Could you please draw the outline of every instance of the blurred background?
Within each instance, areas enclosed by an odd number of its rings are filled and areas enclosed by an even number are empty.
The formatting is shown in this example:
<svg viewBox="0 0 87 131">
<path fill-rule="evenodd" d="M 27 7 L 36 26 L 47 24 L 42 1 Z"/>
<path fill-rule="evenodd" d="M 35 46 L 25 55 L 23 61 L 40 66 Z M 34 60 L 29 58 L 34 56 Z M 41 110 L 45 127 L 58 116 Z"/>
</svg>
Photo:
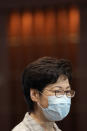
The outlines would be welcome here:
<svg viewBox="0 0 87 131">
<path fill-rule="evenodd" d="M 64 131 L 87 131 L 87 120 L 86 122 L 87 116 L 87 77 L 87 1 L 85 0 L 41 0 L 43 1 L 37 0 L 12 0 L 14 1 L 8 0 L 0 1 L 0 130 L 5 131 L 9 131 L 22 120 L 27 110 L 27 106 L 24 99 L 21 82 L 22 73 L 26 65 L 40 57 L 45 56 L 50 56 L 60 58 L 66 58 L 71 60 L 73 67 L 73 79 L 72 88 L 76 91 L 76 95 L 72 102 L 72 106 L 70 114 L 62 121 L 57 123 L 60 128 Z"/>
</svg>

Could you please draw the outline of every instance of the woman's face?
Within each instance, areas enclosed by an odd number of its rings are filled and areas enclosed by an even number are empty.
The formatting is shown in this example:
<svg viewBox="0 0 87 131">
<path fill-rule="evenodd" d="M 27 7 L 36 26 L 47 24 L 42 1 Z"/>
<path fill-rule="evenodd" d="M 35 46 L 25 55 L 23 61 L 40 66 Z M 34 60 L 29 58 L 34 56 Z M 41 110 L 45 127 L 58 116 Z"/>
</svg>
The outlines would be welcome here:
<svg viewBox="0 0 87 131">
<path fill-rule="evenodd" d="M 40 107 L 47 108 L 48 106 L 48 96 L 54 96 L 55 95 L 55 91 L 62 91 L 60 90 L 66 91 L 71 89 L 68 78 L 63 76 L 64 75 L 61 75 L 56 82 L 57 83 L 51 84 L 50 84 L 44 88 L 43 92 L 42 92 L 40 96 L 39 94 L 39 98 L 37 102 L 42 106 Z"/>
</svg>

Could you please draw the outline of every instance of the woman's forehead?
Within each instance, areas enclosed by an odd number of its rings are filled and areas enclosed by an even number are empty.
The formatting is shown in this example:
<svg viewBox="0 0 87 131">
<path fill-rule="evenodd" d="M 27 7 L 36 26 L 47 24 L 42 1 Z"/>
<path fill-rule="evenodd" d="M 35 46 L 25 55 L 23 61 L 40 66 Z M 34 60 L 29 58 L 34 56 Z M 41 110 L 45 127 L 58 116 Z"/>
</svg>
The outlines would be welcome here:
<svg viewBox="0 0 87 131">
<path fill-rule="evenodd" d="M 61 74 L 58 78 L 57 81 L 60 82 L 67 80 L 69 78 L 65 75 Z"/>
<path fill-rule="evenodd" d="M 50 84 L 48 86 L 47 85 L 45 89 L 57 89 L 61 88 L 65 90 L 65 89 L 70 88 L 70 86 L 68 78 L 67 79 L 63 80 L 65 79 L 60 79 L 55 82 L 56 83 Z"/>
</svg>

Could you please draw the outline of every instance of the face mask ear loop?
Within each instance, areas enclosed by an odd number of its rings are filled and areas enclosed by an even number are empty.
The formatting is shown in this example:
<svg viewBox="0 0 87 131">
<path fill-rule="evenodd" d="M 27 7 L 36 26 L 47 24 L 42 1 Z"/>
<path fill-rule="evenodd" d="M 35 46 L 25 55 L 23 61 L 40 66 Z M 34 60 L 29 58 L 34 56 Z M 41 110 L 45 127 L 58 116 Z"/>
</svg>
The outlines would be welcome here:
<svg viewBox="0 0 87 131">
<path fill-rule="evenodd" d="M 38 104 L 41 109 L 42 109 L 42 107 L 38 101 L 37 105 Z"/>
<path fill-rule="evenodd" d="M 46 97 L 48 95 L 45 95 L 39 91 L 39 93 Z"/>
<path fill-rule="evenodd" d="M 43 108 L 38 101 L 37 103 L 42 110 Z M 39 93 L 43 95 L 44 97 L 48 97 L 42 93 L 39 91 Z"/>
</svg>

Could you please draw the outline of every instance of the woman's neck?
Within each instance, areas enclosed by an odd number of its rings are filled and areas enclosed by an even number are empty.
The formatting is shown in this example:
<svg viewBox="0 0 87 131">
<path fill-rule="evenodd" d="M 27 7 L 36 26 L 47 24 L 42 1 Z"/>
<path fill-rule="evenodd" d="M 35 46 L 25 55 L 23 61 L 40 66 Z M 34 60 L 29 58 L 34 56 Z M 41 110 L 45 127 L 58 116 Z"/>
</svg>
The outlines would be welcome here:
<svg viewBox="0 0 87 131">
<path fill-rule="evenodd" d="M 34 118 L 35 121 L 42 126 L 45 130 L 46 131 L 50 131 L 48 130 L 52 131 L 51 130 L 53 131 L 53 126 L 54 122 L 51 122 L 46 119 L 43 115 L 42 112 L 38 111 L 40 112 L 36 111 L 38 112 L 34 112 L 29 115 L 33 118 Z"/>
</svg>

